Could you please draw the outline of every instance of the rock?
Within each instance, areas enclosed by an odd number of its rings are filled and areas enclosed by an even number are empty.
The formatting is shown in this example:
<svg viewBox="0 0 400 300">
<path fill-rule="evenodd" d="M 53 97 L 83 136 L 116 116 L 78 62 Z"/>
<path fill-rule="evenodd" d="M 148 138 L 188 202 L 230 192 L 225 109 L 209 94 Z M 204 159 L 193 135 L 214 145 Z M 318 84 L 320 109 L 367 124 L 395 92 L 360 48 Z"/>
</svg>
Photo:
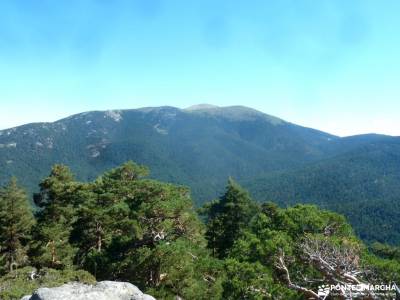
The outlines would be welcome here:
<svg viewBox="0 0 400 300">
<path fill-rule="evenodd" d="M 25 296 L 20 300 L 95 300 L 156 300 L 152 296 L 144 294 L 134 285 L 129 283 L 123 282 L 103 281 L 93 285 L 88 285 L 80 283 L 71 283 L 65 284 L 59 287 L 51 288 L 40 288 L 31 296 Z"/>
</svg>

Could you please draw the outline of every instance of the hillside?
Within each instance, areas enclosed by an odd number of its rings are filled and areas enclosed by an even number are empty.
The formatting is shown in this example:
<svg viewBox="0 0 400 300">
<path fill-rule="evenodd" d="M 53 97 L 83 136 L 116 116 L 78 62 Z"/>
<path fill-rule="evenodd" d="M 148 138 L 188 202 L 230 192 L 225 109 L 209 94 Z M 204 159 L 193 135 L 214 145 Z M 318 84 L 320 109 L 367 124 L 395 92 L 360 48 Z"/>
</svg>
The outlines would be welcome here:
<svg viewBox="0 0 400 300">
<path fill-rule="evenodd" d="M 270 173 L 253 180 L 248 180 L 245 184 L 252 192 L 256 199 L 262 201 L 274 199 L 284 206 L 300 203 L 313 203 L 325 208 L 334 210 L 346 215 L 360 237 L 366 240 L 396 243 L 400 243 L 400 139 L 396 138 L 368 136 L 353 138 L 346 138 L 340 141 L 342 147 L 351 144 L 354 149 L 329 159 L 317 162 L 295 170 L 275 172 Z M 354 148 L 354 141 L 368 141 Z"/>
<path fill-rule="evenodd" d="M 36 123 L 0 131 L 0 183 L 6 182 L 10 176 L 16 176 L 21 184 L 31 192 L 37 190 L 37 185 L 54 163 L 68 164 L 79 180 L 87 181 L 93 179 L 106 170 L 131 160 L 151 167 L 151 178 L 189 186 L 196 204 L 200 205 L 220 195 L 229 175 L 244 184 L 259 201 L 272 200 L 284 205 L 296 203 L 315 203 L 342 213 L 347 216 L 359 235 L 366 240 L 376 240 L 394 243 L 400 242 L 399 228 L 400 212 L 397 208 L 400 197 L 400 171 L 399 162 L 400 138 L 378 135 L 364 135 L 342 138 L 313 129 L 302 127 L 244 106 L 219 107 L 207 105 L 200 105 L 184 109 L 169 107 L 153 107 L 129 110 L 88 112 L 79 114 L 51 123 Z"/>
<path fill-rule="evenodd" d="M 90 180 L 105 170 L 129 160 L 148 165 L 152 170 L 152 178 L 191 186 L 196 201 L 202 202 L 217 196 L 222 190 L 228 176 L 233 176 L 239 180 L 255 176 L 263 172 L 295 167 L 320 158 L 324 155 L 322 148 L 325 142 L 336 137 L 314 130 L 294 125 L 245 107 L 209 108 L 200 107 L 184 110 L 171 107 L 147 108 L 132 110 L 82 113 L 53 123 L 30 124 L 0 132 L 0 181 L 4 182 L 11 175 L 17 176 L 22 184 L 31 190 L 35 189 L 39 181 L 55 162 L 69 165 L 81 180 Z"/>
</svg>

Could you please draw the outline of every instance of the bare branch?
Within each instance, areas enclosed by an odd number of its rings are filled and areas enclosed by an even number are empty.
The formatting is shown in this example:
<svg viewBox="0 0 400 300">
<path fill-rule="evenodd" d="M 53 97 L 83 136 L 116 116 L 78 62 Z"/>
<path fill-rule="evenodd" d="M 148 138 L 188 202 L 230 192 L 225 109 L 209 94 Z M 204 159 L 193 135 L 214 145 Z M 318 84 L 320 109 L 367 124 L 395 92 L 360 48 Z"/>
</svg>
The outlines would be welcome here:
<svg viewBox="0 0 400 300">
<path fill-rule="evenodd" d="M 334 245 L 326 238 L 311 238 L 309 237 L 304 240 L 300 246 L 300 248 L 303 253 L 303 259 L 307 262 L 311 263 L 316 269 L 320 271 L 327 280 L 331 283 L 336 283 L 340 281 L 351 284 L 360 284 L 361 282 L 356 276 L 362 273 L 360 267 L 358 250 L 352 247 L 346 246 L 340 246 Z"/>
<path fill-rule="evenodd" d="M 289 271 L 285 263 L 285 255 L 283 250 L 281 250 L 276 263 L 275 267 L 283 272 L 283 278 L 288 288 L 293 289 L 304 294 L 309 299 L 319 299 L 319 298 L 318 294 L 311 290 L 293 283 L 291 280 Z"/>
</svg>

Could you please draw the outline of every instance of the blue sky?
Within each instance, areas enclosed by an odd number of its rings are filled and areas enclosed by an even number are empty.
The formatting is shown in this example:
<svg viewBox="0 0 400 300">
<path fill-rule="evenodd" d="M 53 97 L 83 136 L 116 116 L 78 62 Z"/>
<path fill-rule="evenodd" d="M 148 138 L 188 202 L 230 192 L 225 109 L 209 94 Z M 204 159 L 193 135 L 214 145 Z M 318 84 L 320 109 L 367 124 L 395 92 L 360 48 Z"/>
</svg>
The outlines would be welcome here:
<svg viewBox="0 0 400 300">
<path fill-rule="evenodd" d="M 209 103 L 217 105 L 245 105 L 299 124 L 342 135 L 373 132 L 400 135 L 400 34 L 399 1 L 339 0 L 248 0 L 244 1 L 220 0 L 133 0 L 127 1 L 85 0 L 54 1 L 50 0 L 1 0 L 0 8 L 0 129 L 35 121 L 52 121 L 81 111 L 131 108 L 166 105 L 185 107 L 200 103 Z"/>
</svg>

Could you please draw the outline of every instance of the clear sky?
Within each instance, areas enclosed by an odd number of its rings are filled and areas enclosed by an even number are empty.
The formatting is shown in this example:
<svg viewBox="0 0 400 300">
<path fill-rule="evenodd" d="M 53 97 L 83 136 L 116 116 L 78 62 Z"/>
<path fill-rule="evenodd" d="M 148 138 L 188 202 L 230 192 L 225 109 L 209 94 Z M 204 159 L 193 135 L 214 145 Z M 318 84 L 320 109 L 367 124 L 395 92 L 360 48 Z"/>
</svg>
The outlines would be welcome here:
<svg viewBox="0 0 400 300">
<path fill-rule="evenodd" d="M 0 5 L 0 129 L 35 121 L 52 121 L 81 111 L 131 108 L 166 105 L 185 107 L 200 103 L 220 105 L 246 105 L 295 123 L 342 135 L 375 132 L 400 136 L 400 0 L 258 0 L 129 0 L 125 1 L 93 0 L 1 0 Z"/>
</svg>

